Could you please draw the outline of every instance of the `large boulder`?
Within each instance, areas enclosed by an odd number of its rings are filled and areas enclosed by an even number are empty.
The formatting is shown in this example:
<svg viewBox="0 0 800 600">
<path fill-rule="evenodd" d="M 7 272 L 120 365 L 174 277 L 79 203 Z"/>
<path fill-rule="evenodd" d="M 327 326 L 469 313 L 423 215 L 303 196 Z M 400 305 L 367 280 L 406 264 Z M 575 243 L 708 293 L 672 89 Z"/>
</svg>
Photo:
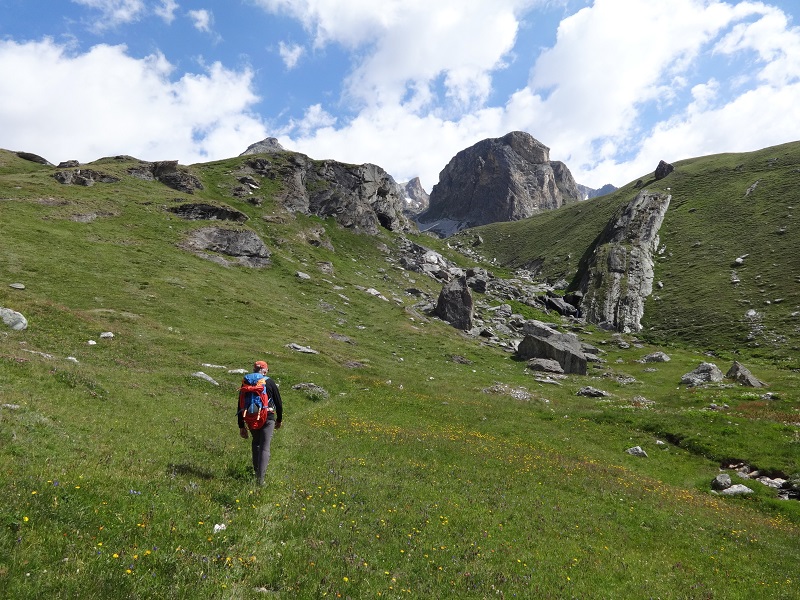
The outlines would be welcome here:
<svg viewBox="0 0 800 600">
<path fill-rule="evenodd" d="M 726 374 L 727 378 L 732 379 L 744 386 L 758 388 L 767 386 L 766 384 L 758 379 L 743 365 L 737 361 L 734 361 L 731 367 Z"/>
<path fill-rule="evenodd" d="M 440 173 L 439 181 L 432 189 L 428 208 L 417 219 L 420 229 L 432 231 L 444 236 L 448 236 L 462 229 L 492 223 L 524 219 L 542 210 L 557 208 L 567 203 L 579 201 L 582 197 L 568 168 L 562 163 L 549 160 L 549 149 L 526 132 L 514 131 L 500 138 L 486 139 L 458 153 Z"/>
<path fill-rule="evenodd" d="M 449 323 L 455 328 L 467 331 L 473 327 L 473 301 L 470 289 L 466 281 L 466 277 L 462 276 L 454 279 L 443 286 L 434 310 L 434 315 Z"/>
<path fill-rule="evenodd" d="M 687 385 L 693 387 L 709 383 L 715 383 L 723 381 L 723 373 L 715 364 L 711 363 L 703 362 L 697 368 L 690 372 L 683 375 L 681 379 L 681 384 Z"/>
<path fill-rule="evenodd" d="M 27 329 L 28 323 L 26 318 L 20 313 L 8 308 L 0 307 L 0 320 L 9 328 L 13 330 L 19 331 Z"/>
<path fill-rule="evenodd" d="M 581 341 L 573 334 L 566 334 L 558 332 L 539 322 L 533 322 L 533 324 L 527 324 L 523 329 L 525 336 L 518 346 L 516 352 L 518 357 L 523 360 L 527 360 L 536 358 L 553 360 L 557 361 L 565 373 L 583 375 L 587 374 L 587 358 L 582 349 Z"/>
<path fill-rule="evenodd" d="M 652 293 L 654 257 L 659 241 L 658 233 L 671 199 L 670 195 L 657 192 L 653 193 L 643 190 L 609 222 L 595 241 L 592 250 L 580 264 L 576 287 L 583 295 L 580 311 L 587 321 L 607 329 L 626 333 L 640 331 L 645 299 Z"/>
</svg>

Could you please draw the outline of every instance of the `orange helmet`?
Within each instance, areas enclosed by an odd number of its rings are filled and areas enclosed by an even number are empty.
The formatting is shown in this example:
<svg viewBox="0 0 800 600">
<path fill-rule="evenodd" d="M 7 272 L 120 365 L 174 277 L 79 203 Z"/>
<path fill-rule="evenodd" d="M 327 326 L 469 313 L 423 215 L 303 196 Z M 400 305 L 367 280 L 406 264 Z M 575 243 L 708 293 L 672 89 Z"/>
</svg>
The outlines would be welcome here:
<svg viewBox="0 0 800 600">
<path fill-rule="evenodd" d="M 263 361 L 257 361 L 253 364 L 256 370 L 264 369 L 268 369 L 268 365 L 267 362 Z"/>
</svg>

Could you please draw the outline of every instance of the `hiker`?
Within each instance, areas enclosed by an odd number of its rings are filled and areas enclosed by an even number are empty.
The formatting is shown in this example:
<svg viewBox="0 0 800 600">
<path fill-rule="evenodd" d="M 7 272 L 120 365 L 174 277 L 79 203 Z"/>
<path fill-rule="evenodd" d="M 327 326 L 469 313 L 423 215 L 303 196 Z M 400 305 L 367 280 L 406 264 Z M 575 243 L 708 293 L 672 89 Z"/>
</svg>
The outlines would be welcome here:
<svg viewBox="0 0 800 600">
<path fill-rule="evenodd" d="M 237 417 L 241 437 L 247 439 L 249 435 L 252 440 L 252 462 L 255 475 L 259 485 L 263 485 L 265 474 L 270 458 L 270 444 L 274 430 L 281 428 L 282 414 L 282 402 L 279 390 L 273 380 L 268 377 L 269 367 L 265 361 L 255 361 L 254 366 L 254 372 L 245 376 L 240 390 Z M 264 412 L 256 420 L 253 414 L 249 414 L 244 402 L 248 393 L 252 394 L 254 389 L 258 391 L 267 406 L 259 412 Z"/>
</svg>

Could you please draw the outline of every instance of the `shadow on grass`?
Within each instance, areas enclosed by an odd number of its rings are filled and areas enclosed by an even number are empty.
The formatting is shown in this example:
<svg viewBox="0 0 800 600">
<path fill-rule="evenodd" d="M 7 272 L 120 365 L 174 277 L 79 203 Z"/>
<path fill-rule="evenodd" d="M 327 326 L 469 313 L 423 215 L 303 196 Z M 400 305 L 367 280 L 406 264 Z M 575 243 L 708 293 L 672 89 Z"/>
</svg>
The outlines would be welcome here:
<svg viewBox="0 0 800 600">
<path fill-rule="evenodd" d="M 197 466 L 185 463 L 177 464 L 174 463 L 169 465 L 170 472 L 174 475 L 190 475 L 205 480 L 209 480 L 214 478 L 214 474 L 207 470 Z"/>
</svg>

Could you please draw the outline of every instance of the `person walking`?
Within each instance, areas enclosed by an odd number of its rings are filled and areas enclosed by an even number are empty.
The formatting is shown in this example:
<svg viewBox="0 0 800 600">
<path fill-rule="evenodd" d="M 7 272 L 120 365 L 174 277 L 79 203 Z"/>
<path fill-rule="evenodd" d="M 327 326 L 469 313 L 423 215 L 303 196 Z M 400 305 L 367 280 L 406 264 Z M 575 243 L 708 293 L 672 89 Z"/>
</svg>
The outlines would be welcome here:
<svg viewBox="0 0 800 600">
<path fill-rule="evenodd" d="M 261 427 L 256 425 L 249 429 L 244 418 L 246 409 L 242 406 L 243 396 L 241 392 L 237 410 L 237 419 L 241 437 L 245 439 L 251 437 L 252 463 L 258 485 L 263 485 L 266 471 L 270 458 L 270 445 L 274 430 L 281 428 L 282 418 L 282 401 L 278 387 L 272 379 L 268 377 L 269 367 L 265 361 L 255 361 L 254 366 L 254 372 L 245 376 L 242 385 L 257 386 L 262 385 L 269 399 L 266 410 L 267 414 L 266 420 Z"/>
</svg>

